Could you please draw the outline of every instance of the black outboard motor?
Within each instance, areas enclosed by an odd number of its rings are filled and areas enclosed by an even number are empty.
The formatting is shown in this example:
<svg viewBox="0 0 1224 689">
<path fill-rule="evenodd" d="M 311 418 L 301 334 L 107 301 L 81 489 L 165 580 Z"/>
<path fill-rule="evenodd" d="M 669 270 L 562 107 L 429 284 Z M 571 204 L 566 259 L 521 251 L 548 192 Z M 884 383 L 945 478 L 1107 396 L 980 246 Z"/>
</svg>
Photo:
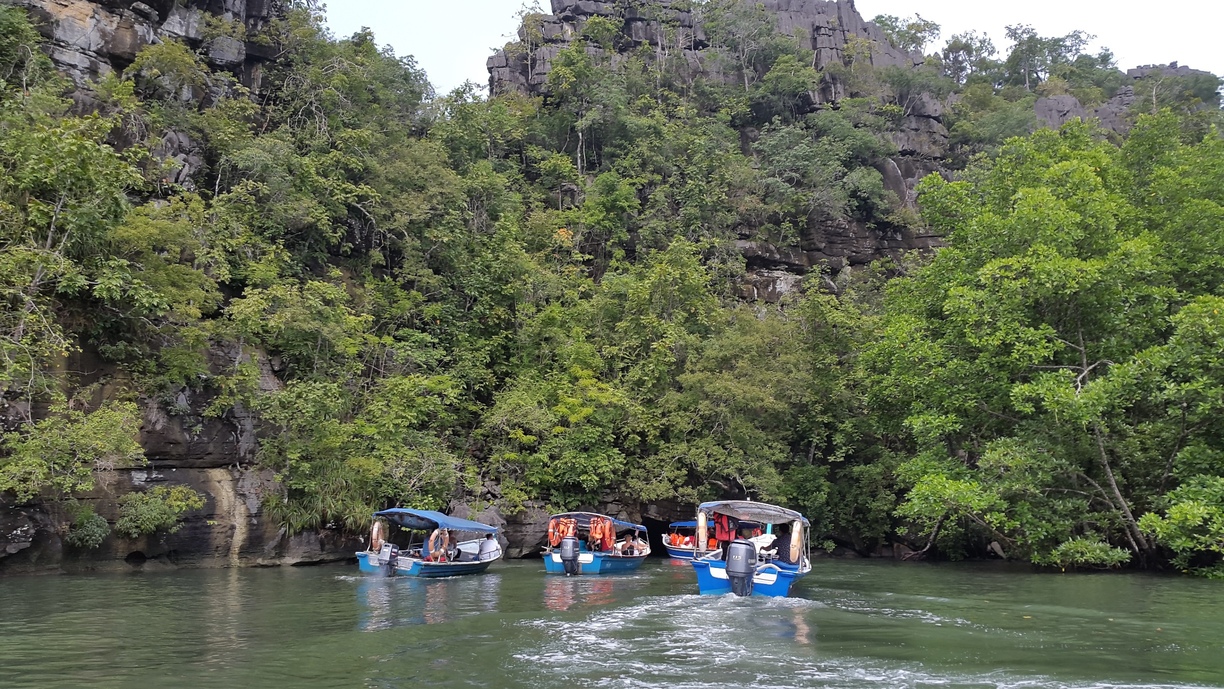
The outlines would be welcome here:
<svg viewBox="0 0 1224 689">
<path fill-rule="evenodd" d="M 737 539 L 727 546 L 725 561 L 725 570 L 731 584 L 732 592 L 738 596 L 751 596 L 753 591 L 753 577 L 756 571 L 757 555 L 755 544 L 749 540 Z"/>
<path fill-rule="evenodd" d="M 389 550 L 389 553 L 386 564 L 387 568 L 387 575 L 393 575 L 396 573 L 398 562 L 400 547 L 391 543 Z"/>
<path fill-rule="evenodd" d="M 578 573 L 579 569 L 579 565 L 578 560 L 580 548 L 579 541 L 576 537 L 569 536 L 562 539 L 560 546 L 560 555 L 564 570 L 567 575 L 573 575 Z"/>
</svg>

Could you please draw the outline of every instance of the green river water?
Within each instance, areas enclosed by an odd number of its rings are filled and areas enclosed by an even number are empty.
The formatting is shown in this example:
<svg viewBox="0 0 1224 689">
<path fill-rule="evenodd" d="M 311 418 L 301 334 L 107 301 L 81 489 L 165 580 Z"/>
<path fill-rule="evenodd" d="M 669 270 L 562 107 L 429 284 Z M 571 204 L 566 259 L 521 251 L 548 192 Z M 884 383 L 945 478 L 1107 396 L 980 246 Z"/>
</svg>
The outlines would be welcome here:
<svg viewBox="0 0 1224 689">
<path fill-rule="evenodd" d="M 101 687 L 107 688 L 368 687 L 531 687 L 695 688 L 714 687 L 844 687 L 1047 688 L 1224 686 L 1224 584 L 1185 578 L 1133 574 L 1059 575 L 983 566 L 820 560 L 788 600 L 699 597 L 690 566 L 657 559 L 628 577 L 546 577 L 539 561 L 499 562 L 485 575 L 430 581 L 362 576 L 351 566 L 0 579 L 0 688 Z"/>
</svg>

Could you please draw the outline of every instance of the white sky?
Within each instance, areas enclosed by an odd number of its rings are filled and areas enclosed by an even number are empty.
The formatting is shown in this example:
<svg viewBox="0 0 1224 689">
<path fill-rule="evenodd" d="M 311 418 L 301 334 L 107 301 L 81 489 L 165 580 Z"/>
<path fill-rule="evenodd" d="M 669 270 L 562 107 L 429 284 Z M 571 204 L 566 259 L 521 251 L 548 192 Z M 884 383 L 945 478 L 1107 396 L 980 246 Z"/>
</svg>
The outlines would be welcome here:
<svg viewBox="0 0 1224 689">
<path fill-rule="evenodd" d="M 1165 0 L 1161 2 L 1130 0 L 1028 0 L 1012 3 L 995 0 L 858 0 L 856 6 L 867 20 L 881 13 L 908 17 L 916 13 L 943 26 L 940 44 L 953 34 L 973 29 L 990 34 L 1000 51 L 1006 50 L 1005 24 L 1030 24 L 1043 36 L 1062 35 L 1079 28 L 1098 37 L 1090 49 L 1106 46 L 1113 51 L 1121 68 L 1172 61 L 1224 75 L 1224 46 L 1219 35 L 1224 29 L 1224 0 Z M 392 45 L 398 54 L 414 56 L 440 94 L 447 92 L 468 80 L 487 85 L 486 59 L 494 49 L 504 44 L 517 30 L 515 15 L 522 6 L 522 0 L 330 0 L 328 9 L 329 25 L 337 36 L 344 37 L 366 25 L 374 31 L 379 43 Z M 547 10 L 548 0 L 539 3 Z"/>
</svg>

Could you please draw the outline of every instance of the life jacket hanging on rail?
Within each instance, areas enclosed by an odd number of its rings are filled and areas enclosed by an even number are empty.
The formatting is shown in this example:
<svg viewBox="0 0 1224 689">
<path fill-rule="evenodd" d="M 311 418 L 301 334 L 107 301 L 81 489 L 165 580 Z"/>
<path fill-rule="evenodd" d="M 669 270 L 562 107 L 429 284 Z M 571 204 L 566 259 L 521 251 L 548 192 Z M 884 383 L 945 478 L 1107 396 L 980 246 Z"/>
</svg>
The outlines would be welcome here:
<svg viewBox="0 0 1224 689">
<path fill-rule="evenodd" d="M 603 525 L 601 519 L 597 517 L 592 517 L 588 523 L 587 540 L 588 548 L 593 551 L 600 551 L 602 548 L 603 534 Z"/>
<path fill-rule="evenodd" d="M 576 532 L 576 520 L 572 518 L 553 518 L 549 520 L 547 536 L 549 545 L 554 548 L 559 546 L 562 539 L 568 536 L 574 536 Z"/>
<path fill-rule="evenodd" d="M 728 541 L 733 540 L 737 537 L 738 520 L 728 515 L 722 514 L 714 514 L 715 532 L 714 536 L 717 541 Z"/>
</svg>

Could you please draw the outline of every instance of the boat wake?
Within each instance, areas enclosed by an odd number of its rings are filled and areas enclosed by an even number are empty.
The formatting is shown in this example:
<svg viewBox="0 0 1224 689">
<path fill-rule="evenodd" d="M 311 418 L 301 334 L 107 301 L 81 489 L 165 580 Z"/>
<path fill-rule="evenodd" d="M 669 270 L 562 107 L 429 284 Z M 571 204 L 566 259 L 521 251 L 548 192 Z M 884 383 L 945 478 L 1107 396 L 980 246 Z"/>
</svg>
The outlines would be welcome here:
<svg viewBox="0 0 1224 689">
<path fill-rule="evenodd" d="M 1007 672 L 943 672 L 920 663 L 849 657 L 839 651 L 822 651 L 815 620 L 831 606 L 801 598 L 740 598 L 729 596 L 673 596 L 646 598 L 624 607 L 591 611 L 582 619 L 534 619 L 518 623 L 532 629 L 536 645 L 513 654 L 517 664 L 512 674 L 525 673 L 524 683 L 542 686 L 603 687 L 633 689 L 708 689 L 712 688 L 785 689 L 884 687 L 967 689 L 1186 689 L 1195 685 L 1092 682 L 1078 683 L 1038 676 L 1021 676 Z M 871 613 L 906 616 L 904 611 L 876 610 Z"/>
</svg>

